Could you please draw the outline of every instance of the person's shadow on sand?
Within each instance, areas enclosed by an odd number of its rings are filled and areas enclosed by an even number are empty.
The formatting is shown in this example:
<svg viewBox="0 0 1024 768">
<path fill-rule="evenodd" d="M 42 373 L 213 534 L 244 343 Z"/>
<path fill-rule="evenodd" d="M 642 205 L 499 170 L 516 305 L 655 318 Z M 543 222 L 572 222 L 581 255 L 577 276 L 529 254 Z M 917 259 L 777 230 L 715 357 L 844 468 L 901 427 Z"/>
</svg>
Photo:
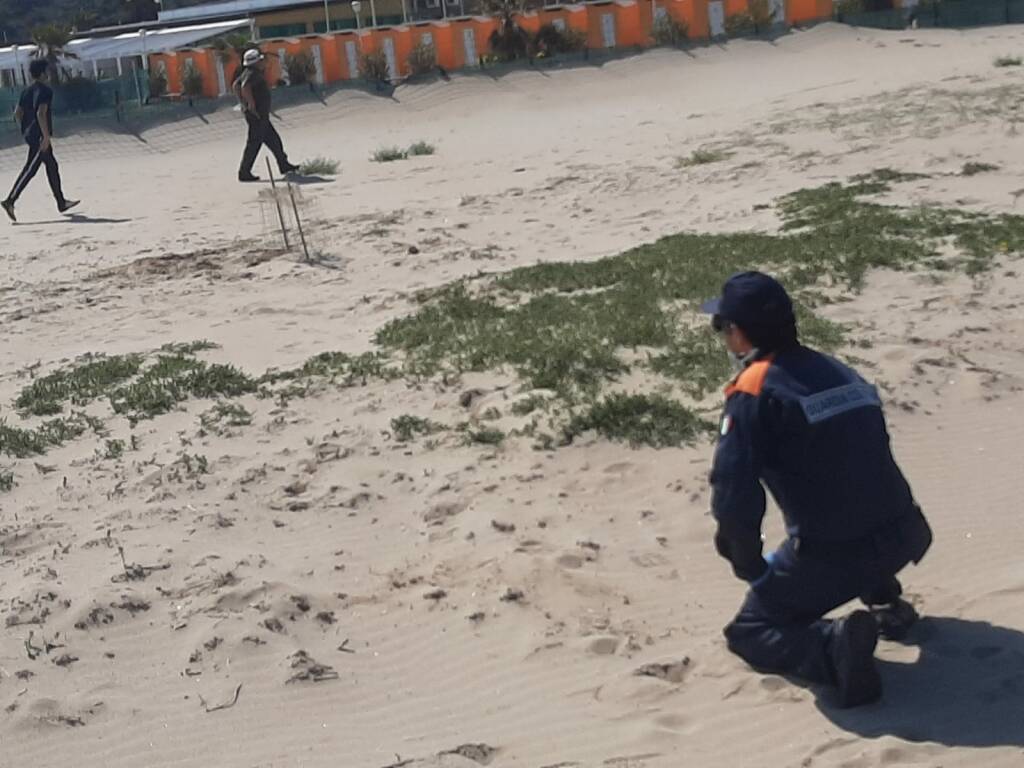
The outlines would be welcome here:
<svg viewBox="0 0 1024 768">
<path fill-rule="evenodd" d="M 322 176 L 314 174 L 307 174 L 309 175 L 295 173 L 285 176 L 286 180 L 298 186 L 335 183 L 335 179 L 331 178 L 326 178 Z"/>
<path fill-rule="evenodd" d="M 63 218 L 41 221 L 25 221 L 17 222 L 14 226 L 33 226 L 63 224 L 114 224 L 129 223 L 135 220 L 131 218 L 122 218 L 94 217 L 79 213 L 66 214 Z"/>
<path fill-rule="evenodd" d="M 835 709 L 826 698 L 818 698 L 818 708 L 837 726 L 863 737 L 874 738 L 888 734 L 912 742 L 933 742 L 949 746 L 982 747 L 1009 746 L 1024 747 L 1024 633 L 985 622 L 943 617 L 927 617 L 920 620 L 904 644 L 920 646 L 920 657 L 913 663 L 878 662 L 884 685 L 884 699 L 876 705 L 850 710 Z"/>
</svg>

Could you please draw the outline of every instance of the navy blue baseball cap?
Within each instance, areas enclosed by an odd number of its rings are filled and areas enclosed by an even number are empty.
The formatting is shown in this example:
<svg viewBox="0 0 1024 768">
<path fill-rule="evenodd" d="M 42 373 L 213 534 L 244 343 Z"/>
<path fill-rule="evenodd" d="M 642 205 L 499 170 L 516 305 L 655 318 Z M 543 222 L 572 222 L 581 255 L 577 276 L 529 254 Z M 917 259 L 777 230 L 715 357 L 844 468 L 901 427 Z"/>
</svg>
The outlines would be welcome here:
<svg viewBox="0 0 1024 768">
<path fill-rule="evenodd" d="M 795 317 L 792 302 L 784 287 L 771 276 L 755 271 L 736 273 L 723 284 L 721 296 L 702 304 L 702 311 L 742 328 L 782 328 L 795 324 Z"/>
</svg>

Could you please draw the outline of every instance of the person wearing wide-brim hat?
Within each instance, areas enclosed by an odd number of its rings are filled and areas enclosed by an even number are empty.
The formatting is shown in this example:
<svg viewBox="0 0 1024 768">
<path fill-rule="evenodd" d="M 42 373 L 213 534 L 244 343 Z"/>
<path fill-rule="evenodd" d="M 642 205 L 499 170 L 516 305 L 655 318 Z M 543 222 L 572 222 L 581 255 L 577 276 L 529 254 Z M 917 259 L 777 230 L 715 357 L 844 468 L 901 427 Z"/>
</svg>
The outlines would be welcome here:
<svg viewBox="0 0 1024 768">
<path fill-rule="evenodd" d="M 258 181 L 259 177 L 253 174 L 252 170 L 260 148 L 265 145 L 274 155 L 281 173 L 285 174 L 297 171 L 299 167 L 289 161 L 280 136 L 271 122 L 271 92 L 264 73 L 265 57 L 259 49 L 253 48 L 246 51 L 243 57 L 243 71 L 234 84 L 248 127 L 248 136 L 238 173 L 238 179 L 243 182 Z"/>
<path fill-rule="evenodd" d="M 738 373 L 728 388 L 711 475 L 713 514 L 717 522 L 716 548 L 750 589 L 737 616 L 724 630 L 729 649 L 760 670 L 796 676 L 838 688 L 840 706 L 858 706 L 879 699 L 883 683 L 873 658 L 879 634 L 890 639 L 904 638 L 918 614 L 902 597 L 896 574 L 911 562 L 919 562 L 931 545 L 932 533 L 891 451 L 881 400 L 876 389 L 843 363 L 800 344 L 792 301 L 779 281 L 756 271 L 731 276 L 719 297 L 704 305 Z M 766 506 L 766 487 L 781 509 L 788 536 L 776 551 L 764 555 L 761 528 Z M 833 621 L 822 617 L 858 597 L 869 607 Z"/>
</svg>

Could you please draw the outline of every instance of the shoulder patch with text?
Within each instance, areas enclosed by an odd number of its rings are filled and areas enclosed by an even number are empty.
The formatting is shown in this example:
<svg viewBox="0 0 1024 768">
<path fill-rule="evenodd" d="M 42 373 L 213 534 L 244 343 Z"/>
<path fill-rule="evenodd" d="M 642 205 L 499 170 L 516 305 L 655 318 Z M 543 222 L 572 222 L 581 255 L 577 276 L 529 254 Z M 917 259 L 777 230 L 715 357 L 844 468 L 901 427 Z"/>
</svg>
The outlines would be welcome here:
<svg viewBox="0 0 1024 768">
<path fill-rule="evenodd" d="M 854 383 L 801 398 L 799 402 L 809 424 L 818 423 L 855 409 L 865 407 L 876 407 L 881 408 L 882 404 L 876 389 L 872 385 L 861 383 Z"/>
</svg>

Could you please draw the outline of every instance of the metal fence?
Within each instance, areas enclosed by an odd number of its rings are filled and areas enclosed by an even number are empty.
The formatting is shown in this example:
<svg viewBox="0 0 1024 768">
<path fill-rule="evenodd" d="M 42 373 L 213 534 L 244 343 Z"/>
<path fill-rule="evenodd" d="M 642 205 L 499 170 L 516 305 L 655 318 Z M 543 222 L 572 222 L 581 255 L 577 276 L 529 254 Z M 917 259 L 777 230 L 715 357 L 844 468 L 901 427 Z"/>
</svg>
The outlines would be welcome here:
<svg viewBox="0 0 1024 768">
<path fill-rule="evenodd" d="M 74 77 L 53 87 L 54 92 L 53 113 L 57 118 L 87 114 L 98 117 L 107 116 L 119 120 L 147 104 L 150 100 L 149 81 L 145 72 L 136 70 L 116 78 L 97 81 L 82 77 Z M 0 88 L 0 115 L 11 115 L 18 103 L 23 88 Z M 13 122 L 3 120 L 4 127 L 13 130 Z"/>
<path fill-rule="evenodd" d="M 141 69 L 133 69 L 119 77 L 100 80 L 77 77 L 54 87 L 55 95 L 53 109 L 55 117 L 65 120 L 70 117 L 85 118 L 94 123 L 104 122 L 145 124 L 175 118 L 184 113 L 183 105 L 166 103 L 150 98 L 148 73 Z M 1018 23 L 1024 23 L 1024 0 L 924 0 L 912 8 L 898 8 L 876 11 L 849 10 L 840 5 L 835 14 L 835 20 L 849 25 L 885 29 L 903 29 L 915 22 L 919 27 L 938 27 L 957 28 Z M 17 129 L 13 122 L 4 117 L 12 113 L 19 99 L 21 88 L 0 87 L 0 137 L 6 145 Z M 275 89 L 275 102 L 282 106 L 321 98 L 331 87 L 314 90 L 302 87 Z M 201 101 L 187 106 L 189 115 L 216 109 L 215 102 L 207 104 Z M 600 52 L 589 51 L 590 56 L 601 58 Z"/>
<path fill-rule="evenodd" d="M 190 146 L 205 137 L 235 135 L 244 130 L 244 122 L 240 114 L 232 111 L 232 99 L 197 99 L 191 104 L 186 100 L 153 99 L 140 106 L 137 95 L 126 100 L 123 94 L 131 95 L 135 86 L 133 79 L 127 78 L 121 84 L 123 90 L 114 93 L 112 85 L 104 90 L 105 100 L 102 108 L 90 111 L 68 111 L 66 104 L 63 113 L 56 112 L 55 133 L 59 141 L 74 137 L 81 139 L 90 134 L 103 135 L 108 134 L 132 136 L 141 140 L 142 135 L 154 129 L 161 131 L 161 146 Z M 326 107 L 328 97 L 340 90 L 366 90 L 365 85 L 346 82 L 311 89 L 308 85 L 281 87 L 274 90 L 274 111 L 305 104 L 313 104 Z M 0 152 L 21 146 L 23 140 L 15 124 L 10 119 L 0 119 Z M 12 108 L 10 92 L 0 89 L 0 103 Z M 76 146 L 98 146 L 88 141 L 76 142 Z M 197 133 L 195 129 L 199 122 L 206 130 Z M 61 150 L 63 156 L 71 151 L 64 145 Z"/>
<path fill-rule="evenodd" d="M 1024 0 L 939 0 L 935 2 L 922 2 L 912 8 L 898 8 L 876 11 L 838 11 L 836 18 L 840 22 L 856 26 L 884 29 L 903 29 L 915 22 L 920 27 L 947 28 L 961 28 L 1020 23 L 1024 23 Z"/>
</svg>

